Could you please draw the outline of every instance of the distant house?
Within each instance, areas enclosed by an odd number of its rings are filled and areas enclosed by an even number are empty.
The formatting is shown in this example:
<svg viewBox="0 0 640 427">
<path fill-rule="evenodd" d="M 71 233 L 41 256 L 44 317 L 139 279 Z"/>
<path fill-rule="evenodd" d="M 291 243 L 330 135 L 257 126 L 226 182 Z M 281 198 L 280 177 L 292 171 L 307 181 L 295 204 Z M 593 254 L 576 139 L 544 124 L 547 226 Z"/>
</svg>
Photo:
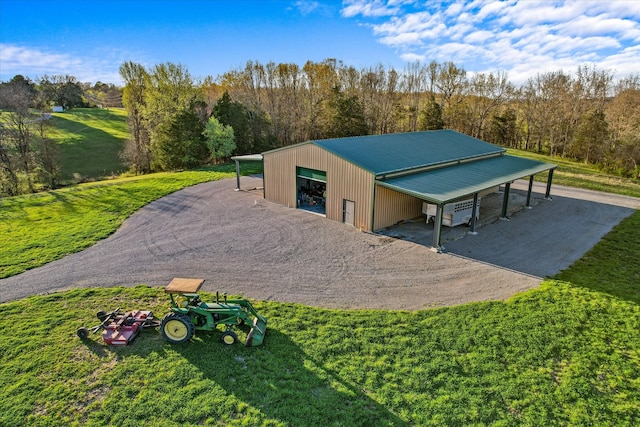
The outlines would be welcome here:
<svg viewBox="0 0 640 427">
<path fill-rule="evenodd" d="M 505 185 L 505 207 L 511 182 L 529 176 L 531 185 L 535 174 L 548 170 L 547 193 L 548 198 L 555 165 L 508 155 L 503 148 L 452 130 L 432 131 L 366 136 L 310 141 L 262 153 L 264 164 L 264 198 L 289 207 L 310 207 L 330 219 L 350 224 L 367 231 L 374 231 L 422 215 L 423 202 L 438 206 L 435 218 L 434 248 L 439 250 L 443 208 L 447 204 L 470 199 L 477 199 L 479 194 L 499 185 Z"/>
<path fill-rule="evenodd" d="M 63 112 L 63 110 L 64 110 L 62 106 L 53 106 L 52 110 L 54 113 L 59 112 Z"/>
</svg>

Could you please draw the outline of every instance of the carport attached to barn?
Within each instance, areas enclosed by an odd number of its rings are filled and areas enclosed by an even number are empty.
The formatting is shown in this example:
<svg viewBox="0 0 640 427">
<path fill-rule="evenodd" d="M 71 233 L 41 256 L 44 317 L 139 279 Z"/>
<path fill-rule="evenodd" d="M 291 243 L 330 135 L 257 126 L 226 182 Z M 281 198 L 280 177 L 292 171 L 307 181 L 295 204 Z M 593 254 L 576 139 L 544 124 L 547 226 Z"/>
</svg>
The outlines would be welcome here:
<svg viewBox="0 0 640 427">
<path fill-rule="evenodd" d="M 432 131 L 366 136 L 312 141 L 263 153 L 264 157 L 265 198 L 289 206 L 298 206 L 298 177 L 301 170 L 320 171 L 326 183 L 326 218 L 346 222 L 347 218 L 355 218 L 353 225 L 371 232 L 420 215 L 423 200 L 436 205 L 438 209 L 433 248 L 440 250 L 440 231 L 442 224 L 442 210 L 445 204 L 473 197 L 476 204 L 479 192 L 505 184 L 505 210 L 511 181 L 530 176 L 530 194 L 533 175 L 549 169 L 547 192 L 548 197 L 554 165 L 506 155 L 506 149 L 451 130 Z M 348 202 L 353 206 L 353 216 L 347 216 L 345 207 Z M 475 217 L 471 225 L 475 227 Z"/>
<path fill-rule="evenodd" d="M 406 194 L 410 195 L 438 206 L 434 227 L 433 247 L 439 250 L 441 246 L 440 242 L 443 208 L 445 204 L 473 197 L 474 204 L 471 212 L 475 212 L 479 193 L 485 190 L 504 184 L 505 188 L 501 217 L 506 218 L 510 185 L 514 180 L 529 176 L 529 186 L 525 205 L 529 208 L 533 179 L 535 174 L 549 170 L 545 197 L 549 198 L 553 172 L 556 166 L 538 161 L 506 155 L 500 155 L 450 166 L 388 179 L 381 177 L 375 181 L 379 185 Z M 471 232 L 475 231 L 475 216 L 471 216 Z"/>
</svg>

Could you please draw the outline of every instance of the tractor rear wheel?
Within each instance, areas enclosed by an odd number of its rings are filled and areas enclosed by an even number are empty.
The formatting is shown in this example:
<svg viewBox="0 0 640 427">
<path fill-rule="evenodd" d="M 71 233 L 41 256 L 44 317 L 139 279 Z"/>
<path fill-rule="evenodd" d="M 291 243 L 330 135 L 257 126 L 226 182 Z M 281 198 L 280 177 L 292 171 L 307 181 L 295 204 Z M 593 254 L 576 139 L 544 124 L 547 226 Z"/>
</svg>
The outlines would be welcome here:
<svg viewBox="0 0 640 427">
<path fill-rule="evenodd" d="M 163 317 L 160 328 L 163 338 L 167 341 L 173 344 L 180 344 L 189 341 L 193 336 L 195 331 L 195 327 L 191 319 L 187 316 L 177 313 L 169 313 Z"/>
</svg>

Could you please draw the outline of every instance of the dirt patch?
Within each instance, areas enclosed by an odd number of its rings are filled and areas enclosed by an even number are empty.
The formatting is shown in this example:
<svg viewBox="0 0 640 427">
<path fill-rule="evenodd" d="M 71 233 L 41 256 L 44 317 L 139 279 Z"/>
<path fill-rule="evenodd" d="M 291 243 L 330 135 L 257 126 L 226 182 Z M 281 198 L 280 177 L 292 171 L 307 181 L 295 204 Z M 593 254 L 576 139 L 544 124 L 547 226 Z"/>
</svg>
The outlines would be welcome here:
<svg viewBox="0 0 640 427">
<path fill-rule="evenodd" d="M 491 242 L 491 248 L 505 248 L 518 259 L 517 251 L 528 248 L 538 255 L 522 254 L 535 262 L 535 256 L 553 252 L 554 242 L 526 241 L 511 233 L 519 227 L 527 229 L 530 236 L 539 234 L 531 227 L 547 227 L 537 216 L 540 207 L 514 214 L 509 222 L 498 221 L 482 226 L 476 236 L 465 235 L 467 228 L 458 228 L 463 237 L 444 242 L 448 252 L 439 255 L 430 249 L 429 226 L 420 221 L 422 236 L 396 229 L 405 237 L 361 232 L 355 228 L 306 212 L 282 206 L 263 200 L 260 177 L 242 177 L 242 191 L 234 191 L 235 179 L 205 183 L 185 189 L 151 203 L 129 218 L 115 234 L 91 248 L 36 269 L 0 281 L 0 302 L 32 295 L 80 287 L 132 286 L 138 284 L 165 286 L 173 277 L 196 277 L 206 279 L 203 291 L 223 291 L 259 300 L 271 300 L 334 308 L 377 308 L 413 310 L 487 300 L 502 300 L 522 291 L 538 286 L 544 276 L 500 262 L 501 256 L 490 260 L 473 254 L 474 240 L 482 255 L 495 249 L 482 249 Z M 635 209 L 602 204 L 617 213 L 615 217 L 608 214 L 609 229 Z M 556 199 L 549 203 L 539 203 L 554 214 Z M 566 197 L 560 208 L 567 209 L 573 199 Z M 581 254 L 594 244 L 587 242 L 589 246 L 572 251 Z M 570 232 L 581 233 L 580 229 L 572 228 Z M 565 233 L 561 239 L 570 242 Z M 555 263 L 549 271 L 558 269 Z"/>
</svg>

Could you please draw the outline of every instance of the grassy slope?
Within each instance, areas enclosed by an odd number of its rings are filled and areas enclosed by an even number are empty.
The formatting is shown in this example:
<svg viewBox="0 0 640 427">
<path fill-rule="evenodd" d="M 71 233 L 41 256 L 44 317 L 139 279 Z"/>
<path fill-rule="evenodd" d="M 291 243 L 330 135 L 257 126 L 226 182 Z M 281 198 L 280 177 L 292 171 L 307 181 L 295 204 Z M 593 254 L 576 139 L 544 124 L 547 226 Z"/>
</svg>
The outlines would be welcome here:
<svg viewBox="0 0 640 427">
<path fill-rule="evenodd" d="M 581 163 L 557 157 L 551 157 L 520 150 L 511 149 L 507 150 L 509 154 L 559 165 L 553 176 L 553 183 L 573 187 L 577 187 L 637 197 L 640 197 L 640 182 L 637 180 L 628 179 L 603 173 L 594 165 Z M 537 174 L 536 179 L 546 181 L 547 177 L 547 173 Z"/>
<path fill-rule="evenodd" d="M 459 425 L 482 424 L 513 425 L 637 425 L 640 415 L 640 265 L 640 212 L 635 212 L 573 266 L 539 288 L 503 302 L 488 302 L 414 313 L 379 311 L 338 311 L 260 301 L 257 308 L 269 318 L 269 332 L 262 348 L 224 347 L 218 341 L 219 334 L 198 334 L 195 341 L 184 346 L 168 346 L 155 332 L 147 331 L 129 348 L 112 348 L 101 345 L 98 335 L 83 343 L 73 334 L 78 326 L 96 324 L 94 313 L 103 309 L 150 308 L 160 316 L 166 312 L 167 302 L 161 289 L 89 289 L 36 297 L 0 305 L 0 425 L 176 425 Z M 32 234 L 23 241 L 37 251 L 30 258 L 41 258 L 40 251 L 67 234 L 78 235 L 66 244 L 71 248 L 89 244 L 116 229 L 122 219 L 149 200 L 191 182 L 219 177 L 213 171 L 201 171 L 108 182 L 4 200 L 0 214 L 1 240 L 12 241 L 27 229 Z M 88 237 L 59 224 L 82 225 L 84 217 L 99 232 Z M 14 267 L 13 256 L 2 256 L 5 273 Z M 40 241 L 43 230 L 58 230 Z"/>
<path fill-rule="evenodd" d="M 228 165 L 207 170 L 172 173 L 163 173 L 131 178 L 124 178 L 85 184 L 41 193 L 0 199 L 0 241 L 13 243 L 0 246 L 0 278 L 11 276 L 81 250 L 112 234 L 128 216 L 149 202 L 184 187 L 202 182 L 235 176 L 235 169 Z"/>
<path fill-rule="evenodd" d="M 269 319 L 269 329 L 263 347 L 223 346 L 218 340 L 221 333 L 198 333 L 194 341 L 181 347 L 164 343 L 157 332 L 147 330 L 130 348 L 105 347 L 96 335 L 84 343 L 73 335 L 76 327 L 96 324 L 95 311 L 118 307 L 151 309 L 160 316 L 167 311 L 167 299 L 159 288 L 77 290 L 0 305 L 0 425 L 54 426 L 59 425 L 175 426 L 190 425 L 279 425 L 302 426 L 331 425 L 377 426 L 388 425 L 608 425 L 635 426 L 640 418 L 640 310 L 638 300 L 617 295 L 616 289 L 594 291 L 589 284 L 609 280 L 605 268 L 579 267 L 569 269 L 588 276 L 587 284 L 548 280 L 540 288 L 517 296 L 506 302 L 484 302 L 443 309 L 413 312 L 389 311 L 337 311 L 270 302 L 257 302 L 257 309 Z M 608 237 L 615 243 L 617 237 L 636 229 L 640 214 L 635 214 L 631 224 L 624 224 Z M 613 255 L 596 247 L 590 256 L 595 263 L 606 264 Z M 621 276 L 616 281 L 637 292 L 639 284 Z M 633 247 L 617 250 L 640 254 L 638 239 Z M 635 278 L 640 271 L 637 263 L 626 271 Z M 37 313 L 25 323 L 25 313 Z"/>
<path fill-rule="evenodd" d="M 66 112 L 53 114 L 49 136 L 59 143 L 62 162 L 61 178 L 63 182 L 68 182 L 78 178 L 85 180 L 92 180 L 119 174 L 127 170 L 119 156 L 128 135 L 126 120 L 126 112 L 122 109 L 86 109 L 78 108 Z"/>
</svg>

